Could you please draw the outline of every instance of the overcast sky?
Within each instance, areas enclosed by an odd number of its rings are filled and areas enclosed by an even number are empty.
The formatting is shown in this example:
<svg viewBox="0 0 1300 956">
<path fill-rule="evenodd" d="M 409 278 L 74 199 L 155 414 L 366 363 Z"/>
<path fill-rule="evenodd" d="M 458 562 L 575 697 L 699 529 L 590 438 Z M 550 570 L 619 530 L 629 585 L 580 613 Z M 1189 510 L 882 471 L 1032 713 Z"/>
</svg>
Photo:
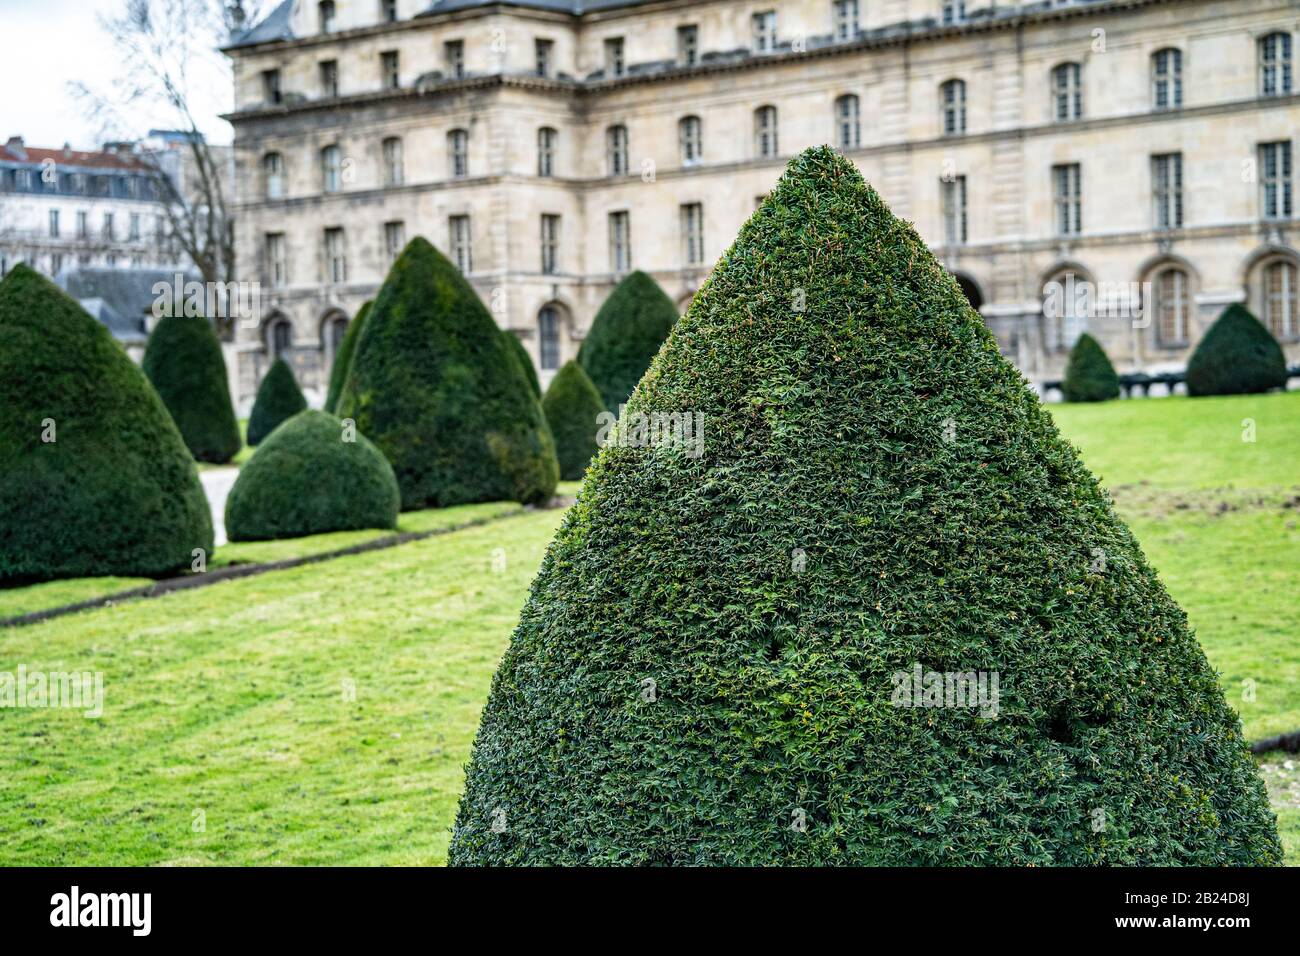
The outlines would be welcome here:
<svg viewBox="0 0 1300 956">
<path fill-rule="evenodd" d="M 96 124 L 89 122 L 68 90 L 69 82 L 82 81 L 95 88 L 112 88 L 120 67 L 95 15 L 120 11 L 124 0 L 0 0 L 0 129 L 0 142 L 20 134 L 30 146 L 57 147 L 68 141 L 74 148 L 94 148 L 100 144 Z M 230 142 L 230 127 L 217 116 L 229 108 L 230 86 L 228 78 L 217 65 L 221 56 L 214 55 L 191 86 L 202 92 L 200 125 L 213 142 Z M 154 127 L 175 125 L 175 118 L 154 108 L 134 109 L 126 118 L 125 136 L 139 136 Z"/>
</svg>

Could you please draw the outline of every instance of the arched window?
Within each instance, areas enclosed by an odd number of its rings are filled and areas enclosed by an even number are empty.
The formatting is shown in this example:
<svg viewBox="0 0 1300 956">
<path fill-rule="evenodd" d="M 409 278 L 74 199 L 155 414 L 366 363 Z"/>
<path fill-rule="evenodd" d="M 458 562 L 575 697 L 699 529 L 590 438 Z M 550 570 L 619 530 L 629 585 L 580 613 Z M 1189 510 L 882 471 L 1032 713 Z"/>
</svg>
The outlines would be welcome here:
<svg viewBox="0 0 1300 956">
<path fill-rule="evenodd" d="M 1163 48 L 1152 55 L 1152 97 L 1153 107 L 1158 110 L 1179 108 L 1182 104 L 1182 61 L 1181 50 L 1174 48 Z"/>
<path fill-rule="evenodd" d="M 702 130 L 700 117 L 692 115 L 688 115 L 679 120 L 679 139 L 682 165 L 691 165 L 700 161 L 702 157 Z"/>
<path fill-rule="evenodd" d="M 628 132 L 626 126 L 619 124 L 608 127 L 606 132 L 607 162 L 608 175 L 613 176 L 627 175 L 629 171 L 628 150 Z"/>
<path fill-rule="evenodd" d="M 321 152 L 322 187 L 325 192 L 332 193 L 340 190 L 342 181 L 341 153 L 337 145 L 332 145 L 324 148 Z"/>
<path fill-rule="evenodd" d="M 268 329 L 267 344 L 270 359 L 272 362 L 287 355 L 292 346 L 293 335 L 291 323 L 287 317 L 282 315 L 274 318 L 271 322 Z"/>
<path fill-rule="evenodd" d="M 1276 259 L 1265 263 L 1261 271 L 1260 300 L 1262 304 L 1262 316 L 1265 324 L 1278 340 L 1295 340 L 1300 337 L 1300 298 L 1298 294 L 1298 271 L 1295 263 L 1284 259 Z"/>
<path fill-rule="evenodd" d="M 389 137 L 382 140 L 382 150 L 383 181 L 385 186 L 398 186 L 402 185 L 404 178 L 403 144 L 401 139 L 397 137 Z"/>
<path fill-rule="evenodd" d="M 538 318 L 540 366 L 542 370 L 554 370 L 560 367 L 560 310 L 554 305 L 547 305 L 540 310 Z"/>
<path fill-rule="evenodd" d="M 1080 119 L 1083 115 L 1081 72 L 1081 64 L 1074 62 L 1061 63 L 1053 68 L 1051 75 L 1053 114 L 1055 121 L 1062 122 Z"/>
<path fill-rule="evenodd" d="M 1179 267 L 1168 267 L 1157 273 L 1153 280 L 1154 322 L 1157 343 L 1163 347 L 1180 347 L 1187 345 L 1190 313 L 1190 282 L 1187 273 Z"/>
<path fill-rule="evenodd" d="M 859 98 L 852 94 L 846 94 L 837 98 L 835 102 L 836 142 L 841 150 L 857 149 L 860 145 L 860 119 Z"/>
<path fill-rule="evenodd" d="M 778 114 L 775 106 L 766 105 L 754 110 L 754 130 L 755 152 L 759 158 L 769 158 L 776 157 L 779 153 L 778 130 Z"/>
<path fill-rule="evenodd" d="M 538 152 L 538 176 L 543 177 L 551 177 L 554 173 L 554 166 L 557 135 L 555 128 L 543 127 L 538 130 L 537 148 Z"/>
<path fill-rule="evenodd" d="M 263 156 L 264 194 L 266 199 L 280 199 L 285 195 L 285 177 L 283 157 L 279 152 L 271 152 Z"/>
<path fill-rule="evenodd" d="M 959 79 L 952 79 L 941 84 L 940 91 L 942 130 L 944 135 L 958 135 L 966 133 L 966 83 Z"/>
<path fill-rule="evenodd" d="M 454 178 L 460 178 L 468 175 L 468 157 L 469 139 L 468 132 L 464 129 L 453 129 L 447 134 L 449 165 L 450 174 Z"/>
<path fill-rule="evenodd" d="M 1292 92 L 1292 38 L 1289 33 L 1275 32 L 1260 38 L 1258 42 L 1259 80 L 1260 96 L 1277 96 L 1286 95 Z"/>
</svg>

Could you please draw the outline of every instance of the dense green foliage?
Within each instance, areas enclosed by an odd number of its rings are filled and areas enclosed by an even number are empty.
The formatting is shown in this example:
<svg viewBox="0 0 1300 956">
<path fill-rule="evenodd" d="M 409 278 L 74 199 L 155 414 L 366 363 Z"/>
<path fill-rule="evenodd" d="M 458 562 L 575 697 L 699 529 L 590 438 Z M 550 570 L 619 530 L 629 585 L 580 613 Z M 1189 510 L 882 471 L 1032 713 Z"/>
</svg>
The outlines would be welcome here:
<svg viewBox="0 0 1300 956">
<path fill-rule="evenodd" d="M 1276 388 L 1285 388 L 1287 380 L 1286 364 L 1282 348 L 1270 332 L 1243 305 L 1235 304 L 1228 307 L 1208 330 L 1197 346 L 1188 364 L 1186 379 L 1189 394 L 1195 396 L 1245 394 L 1264 392 Z"/>
<path fill-rule="evenodd" d="M 607 409 L 617 413 L 619 405 L 626 401 L 678 319 L 677 308 L 654 279 L 639 270 L 630 274 L 615 288 L 596 315 L 579 351 L 578 360 L 600 393 Z"/>
<path fill-rule="evenodd" d="M 1120 393 L 1119 377 L 1100 343 L 1088 333 L 1083 333 L 1071 350 L 1062 386 L 1062 391 L 1067 402 L 1087 402 L 1104 401 L 1118 397 Z"/>
<path fill-rule="evenodd" d="M 205 317 L 168 316 L 161 319 L 150 335 L 142 363 L 142 368 L 174 420 L 186 445 L 197 461 L 226 464 L 241 448 L 241 438 L 230 395 L 226 368 L 220 345 L 212 325 Z"/>
<path fill-rule="evenodd" d="M 390 464 L 371 442 L 326 412 L 307 410 L 298 413 L 273 431 L 241 471 L 226 501 L 225 524 L 230 541 L 261 540 L 367 528 L 395 528 L 401 499 Z"/>
<path fill-rule="evenodd" d="M 1267 864 L 1281 861 L 1275 821 L 1232 711 L 1190 629 L 1103 492 L 911 225 L 896 219 L 848 160 L 825 146 L 799 155 L 721 261 L 640 384 L 615 437 L 601 450 L 545 559 L 488 695 L 449 852 L 454 864 Z M 626 441 L 647 414 L 702 416 L 703 450 L 684 440 Z M 957 673 L 985 680 L 984 696 L 932 707 L 936 674 L 942 700 Z"/>
<path fill-rule="evenodd" d="M 357 340 L 368 316 L 373 300 L 364 303 L 346 329 L 333 360 L 324 407 L 325 411 L 332 413 L 336 410 L 339 397 L 349 369 Z"/>
<path fill-rule="evenodd" d="M 577 480 L 582 478 L 588 465 L 598 450 L 596 438 L 600 424 L 599 416 L 606 411 L 599 392 L 578 363 L 570 359 L 559 371 L 548 387 L 542 403 L 554 439 L 561 480 Z"/>
<path fill-rule="evenodd" d="M 511 349 L 517 356 L 534 396 L 540 400 L 542 396 L 540 383 L 534 363 L 517 335 L 507 330 L 502 331 Z"/>
<path fill-rule="evenodd" d="M 454 266 L 424 239 L 416 237 L 400 255 L 379 292 L 358 342 L 338 408 L 339 416 L 354 418 L 362 432 L 380 448 L 392 465 L 401 490 L 403 510 L 493 500 L 539 503 L 550 499 L 559 477 L 554 445 L 540 405 L 508 343 L 472 288 Z"/>
<path fill-rule="evenodd" d="M 307 404 L 288 364 L 282 359 L 277 359 L 272 365 L 260 384 L 249 419 L 247 430 L 247 441 L 250 446 L 257 446 L 280 424 L 306 408 Z"/>
<path fill-rule="evenodd" d="M 210 553 L 214 540 L 209 508 L 192 459 L 171 416 L 141 370 L 126 355 L 105 328 L 51 282 L 20 264 L 0 284 L 0 584 L 96 575 L 155 576 L 191 566 L 195 547 Z"/>
</svg>

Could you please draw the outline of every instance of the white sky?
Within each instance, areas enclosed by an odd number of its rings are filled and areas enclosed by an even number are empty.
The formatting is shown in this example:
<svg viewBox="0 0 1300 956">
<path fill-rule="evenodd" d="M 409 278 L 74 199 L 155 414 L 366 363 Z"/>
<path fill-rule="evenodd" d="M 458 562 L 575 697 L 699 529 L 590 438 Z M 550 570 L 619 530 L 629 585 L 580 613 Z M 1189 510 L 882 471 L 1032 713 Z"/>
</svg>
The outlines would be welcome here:
<svg viewBox="0 0 1300 956">
<path fill-rule="evenodd" d="M 68 84 L 79 80 L 96 89 L 112 89 L 121 68 L 95 14 L 120 11 L 124 0 L 0 0 L 0 142 L 19 134 L 32 146 L 57 147 L 68 141 L 74 148 L 89 149 L 100 146 L 99 130 L 83 114 L 82 108 L 69 92 Z M 223 57 L 215 52 L 191 80 L 191 87 L 200 92 L 200 126 L 213 142 L 229 143 L 230 126 L 217 116 L 228 108 L 231 94 L 229 78 L 220 67 Z M 124 137 L 142 136 L 152 127 L 175 127 L 175 117 L 157 107 L 141 107 L 123 117 L 128 128 L 118 131 Z"/>
</svg>

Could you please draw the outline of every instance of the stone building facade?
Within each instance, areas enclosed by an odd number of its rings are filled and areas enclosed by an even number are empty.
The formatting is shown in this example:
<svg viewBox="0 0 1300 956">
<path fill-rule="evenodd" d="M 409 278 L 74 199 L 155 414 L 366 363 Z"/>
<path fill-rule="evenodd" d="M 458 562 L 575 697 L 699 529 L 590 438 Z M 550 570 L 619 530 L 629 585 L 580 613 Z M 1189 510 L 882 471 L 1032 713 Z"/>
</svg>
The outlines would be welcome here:
<svg viewBox="0 0 1300 956">
<path fill-rule="evenodd" d="M 231 40 L 240 261 L 255 265 L 264 290 L 262 322 L 240 332 L 239 390 L 245 406 L 274 355 L 289 357 L 304 388 L 319 395 L 343 330 L 407 239 L 421 233 L 459 263 L 503 327 L 518 334 L 544 376 L 574 355 L 594 314 L 621 274 L 634 267 L 650 272 L 683 308 L 794 153 L 827 141 L 852 158 L 898 214 L 910 220 L 959 280 L 1008 355 L 1035 381 L 1059 377 L 1069 345 L 1085 329 L 1099 337 L 1121 371 L 1179 369 L 1210 322 L 1231 302 L 1244 301 L 1300 359 L 1294 170 L 1300 84 L 1294 68 L 1300 17 L 1293 0 L 745 0 L 515 0 L 509 4 L 466 0 L 287 0 L 265 20 Z"/>
</svg>

